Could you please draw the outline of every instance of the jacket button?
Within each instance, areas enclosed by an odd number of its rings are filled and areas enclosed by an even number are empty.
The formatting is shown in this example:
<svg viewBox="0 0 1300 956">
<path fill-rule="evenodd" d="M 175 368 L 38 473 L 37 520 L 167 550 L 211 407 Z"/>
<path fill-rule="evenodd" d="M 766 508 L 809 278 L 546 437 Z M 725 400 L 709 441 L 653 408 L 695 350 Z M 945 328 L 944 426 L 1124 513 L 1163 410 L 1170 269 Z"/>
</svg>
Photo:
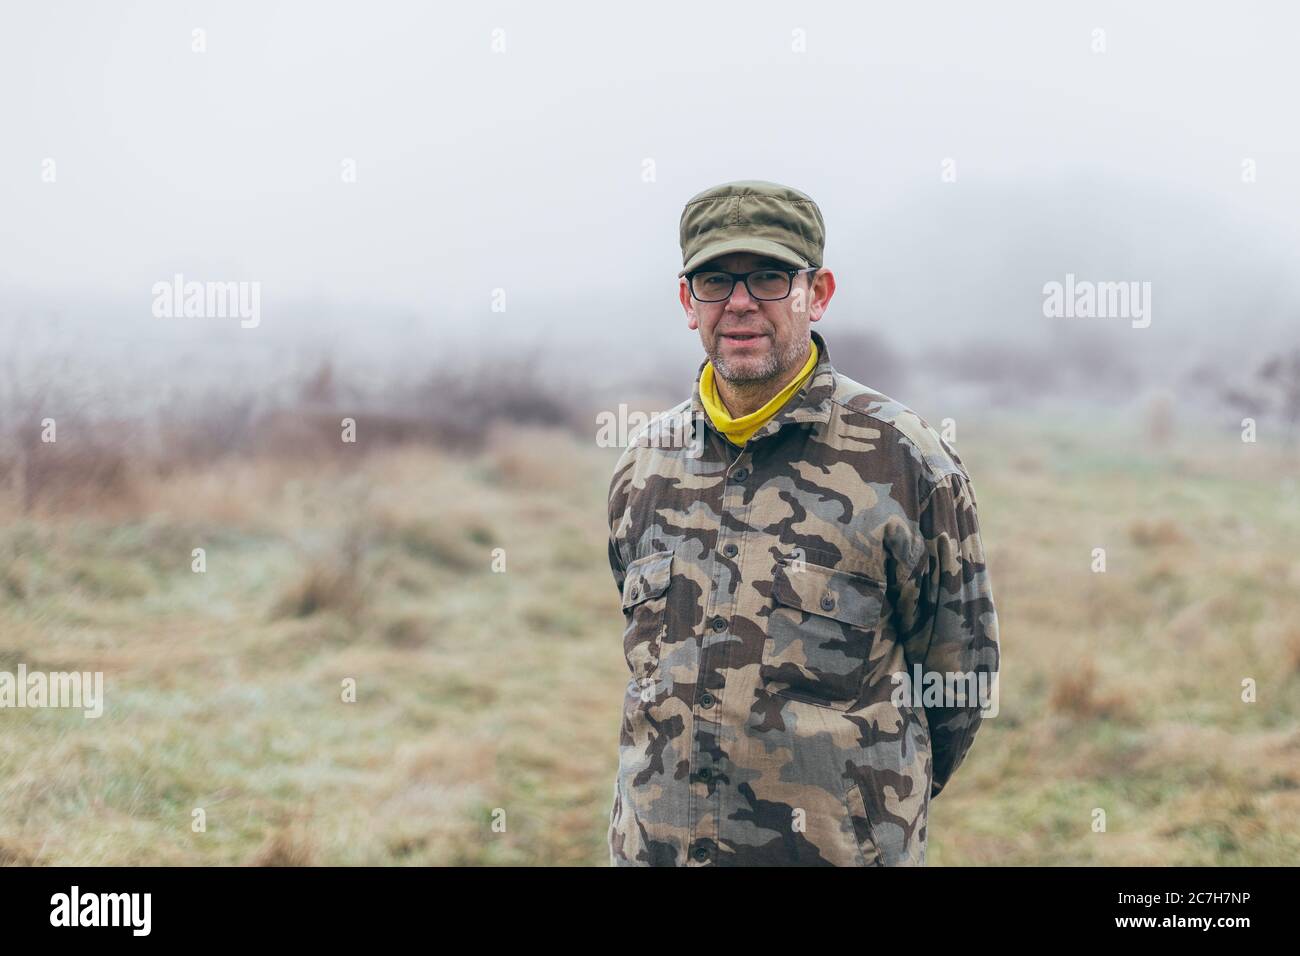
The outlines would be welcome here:
<svg viewBox="0 0 1300 956">
<path fill-rule="evenodd" d="M 738 547 L 734 544 L 729 543 L 724 548 L 724 555 L 729 558 L 734 558 L 738 553 Z"/>
<path fill-rule="evenodd" d="M 704 768 L 699 771 L 699 777 L 702 781 L 706 782 L 711 779 L 711 772 L 709 768 Z"/>
<path fill-rule="evenodd" d="M 727 623 L 725 619 L 721 617 L 715 617 L 712 622 L 712 626 L 715 631 L 721 631 L 725 629 L 727 625 Z"/>
<path fill-rule="evenodd" d="M 733 475 L 734 480 L 738 482 L 743 482 L 748 478 L 749 474 L 747 469 L 742 468 L 734 472 Z"/>
<path fill-rule="evenodd" d="M 706 692 L 700 697 L 700 704 L 706 708 L 711 708 L 715 702 L 715 698 L 710 693 Z"/>
<path fill-rule="evenodd" d="M 694 857 L 697 862 L 705 862 L 709 856 L 709 852 L 707 848 L 699 845 L 694 851 Z"/>
<path fill-rule="evenodd" d="M 825 594 L 821 599 L 820 604 L 821 608 L 826 611 L 830 611 L 834 608 L 835 604 L 834 598 L 829 594 Z"/>
<path fill-rule="evenodd" d="M 633 601 L 637 599 L 639 595 L 639 588 L 634 586 L 630 592 L 630 597 Z"/>
</svg>

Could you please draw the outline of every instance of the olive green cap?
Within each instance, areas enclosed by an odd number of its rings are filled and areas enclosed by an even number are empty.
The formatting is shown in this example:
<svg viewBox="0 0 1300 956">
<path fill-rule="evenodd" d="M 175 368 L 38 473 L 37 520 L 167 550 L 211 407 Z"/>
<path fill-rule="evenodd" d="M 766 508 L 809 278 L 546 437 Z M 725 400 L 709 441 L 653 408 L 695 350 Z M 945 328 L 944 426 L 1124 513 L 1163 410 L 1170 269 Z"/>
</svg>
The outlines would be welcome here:
<svg viewBox="0 0 1300 956">
<path fill-rule="evenodd" d="M 684 263 L 679 277 L 716 257 L 737 252 L 747 252 L 774 258 L 800 268 L 820 267 L 823 262 L 825 231 L 821 211 L 810 197 L 795 189 L 766 181 L 736 181 L 713 187 L 698 194 L 687 202 L 680 219 L 680 241 Z"/>
</svg>

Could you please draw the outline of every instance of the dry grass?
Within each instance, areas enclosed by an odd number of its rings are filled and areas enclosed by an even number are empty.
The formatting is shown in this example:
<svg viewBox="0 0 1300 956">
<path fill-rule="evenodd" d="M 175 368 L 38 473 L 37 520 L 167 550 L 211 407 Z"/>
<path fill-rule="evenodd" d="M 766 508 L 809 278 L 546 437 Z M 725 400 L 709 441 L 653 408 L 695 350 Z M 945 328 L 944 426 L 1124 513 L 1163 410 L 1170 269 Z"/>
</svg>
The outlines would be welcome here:
<svg viewBox="0 0 1300 956">
<path fill-rule="evenodd" d="M 345 529 L 335 550 L 329 554 L 310 557 L 304 570 L 288 584 L 277 599 L 271 613 L 273 619 L 310 617 L 321 612 L 333 611 L 350 621 L 355 621 L 367 602 L 367 588 L 362 566 L 365 556 L 367 531 L 361 523 L 353 523 Z"/>
<path fill-rule="evenodd" d="M 1076 719 L 1089 720 L 1114 720 L 1126 722 L 1136 722 L 1137 715 L 1131 699 L 1120 691 L 1102 691 L 1097 668 L 1092 659 L 1088 658 L 1076 664 L 1068 671 L 1054 677 L 1048 700 L 1049 707 L 1057 713 Z"/>
<path fill-rule="evenodd" d="M 1189 540 L 1176 521 L 1170 519 L 1148 520 L 1138 519 L 1129 524 L 1129 535 L 1132 542 L 1140 547 L 1147 548 L 1170 547 L 1187 544 Z"/>
<path fill-rule="evenodd" d="M 144 494 L 124 505 L 84 500 L 48 511 L 0 496 L 0 668 L 103 670 L 108 704 L 99 721 L 60 711 L 7 711 L 0 752 L 0 864 L 602 864 L 625 669 L 619 646 L 620 617 L 605 563 L 604 495 L 614 454 L 544 429 L 493 432 L 475 452 L 438 453 L 405 444 L 314 457 L 231 455 L 211 464 L 134 477 Z M 1153 450 L 1141 438 L 1052 429 L 963 434 L 962 454 L 975 477 L 1001 621 L 1004 659 L 1001 714 L 982 729 L 971 755 L 932 810 L 931 863 L 1295 864 L 1300 847 L 1293 823 L 1300 811 L 1300 557 L 1300 508 L 1285 484 L 1294 464 L 1206 438 Z M 207 573 L 190 570 L 193 547 L 206 548 Z M 1107 549 L 1106 573 L 1091 571 L 1093 548 Z M 1108 832 L 1092 832 L 1091 812 L 1106 810 Z M 195 808 L 205 809 L 207 832 L 190 831 Z M 1257 702 L 1242 701 L 1242 680 L 1256 681 Z M 356 685 L 356 703 L 343 702 L 344 682 Z"/>
<path fill-rule="evenodd" d="M 37 857 L 23 848 L 13 845 L 0 843 L 0 866 L 30 866 L 37 865 L 38 861 Z"/>
<path fill-rule="evenodd" d="M 1292 675 L 1300 675 L 1300 627 L 1291 627 L 1286 633 L 1281 642 L 1282 648 L 1281 658 L 1283 666 L 1283 672 Z"/>
<path fill-rule="evenodd" d="M 299 822 L 280 826 L 271 833 L 252 859 L 251 865 L 267 867 L 295 867 L 315 865 L 318 861 L 316 847 L 305 825 Z"/>
</svg>

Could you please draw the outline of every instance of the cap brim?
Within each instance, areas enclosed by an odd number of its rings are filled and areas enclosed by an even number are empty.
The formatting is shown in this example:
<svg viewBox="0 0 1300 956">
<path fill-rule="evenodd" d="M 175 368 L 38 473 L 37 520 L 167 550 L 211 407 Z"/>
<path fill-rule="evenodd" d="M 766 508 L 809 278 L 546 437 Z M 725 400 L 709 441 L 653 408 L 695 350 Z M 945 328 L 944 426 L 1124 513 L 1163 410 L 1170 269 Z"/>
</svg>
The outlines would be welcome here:
<svg viewBox="0 0 1300 956">
<path fill-rule="evenodd" d="M 754 237 L 742 237 L 715 242 L 705 247 L 689 259 L 678 274 L 679 278 L 712 259 L 728 254 L 745 252 L 772 258 L 800 268 L 808 268 L 812 264 L 777 241 Z"/>
</svg>

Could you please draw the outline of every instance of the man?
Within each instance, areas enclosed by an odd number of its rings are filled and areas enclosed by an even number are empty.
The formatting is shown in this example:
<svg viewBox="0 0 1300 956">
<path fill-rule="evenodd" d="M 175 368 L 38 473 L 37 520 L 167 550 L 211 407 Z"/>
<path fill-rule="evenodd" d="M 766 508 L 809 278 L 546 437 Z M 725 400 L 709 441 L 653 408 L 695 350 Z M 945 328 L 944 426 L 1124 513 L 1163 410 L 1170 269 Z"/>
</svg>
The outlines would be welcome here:
<svg viewBox="0 0 1300 956">
<path fill-rule="evenodd" d="M 609 558 L 625 616 L 623 648 L 631 676 L 623 706 L 619 764 L 608 831 L 611 862 L 620 865 L 924 865 L 929 801 L 942 790 L 972 744 L 999 660 L 998 629 L 970 479 L 958 455 L 913 410 L 834 371 L 825 340 L 809 327 L 824 316 L 835 289 L 834 275 L 823 267 L 824 225 L 818 206 L 802 192 L 770 183 L 745 180 L 712 188 L 689 200 L 681 217 L 680 301 L 707 354 L 690 400 L 665 413 L 632 441 L 616 465 L 609 492 Z M 673 419 L 693 422 L 694 430 L 666 428 Z M 933 694 L 933 674 L 948 680 Z"/>
</svg>

